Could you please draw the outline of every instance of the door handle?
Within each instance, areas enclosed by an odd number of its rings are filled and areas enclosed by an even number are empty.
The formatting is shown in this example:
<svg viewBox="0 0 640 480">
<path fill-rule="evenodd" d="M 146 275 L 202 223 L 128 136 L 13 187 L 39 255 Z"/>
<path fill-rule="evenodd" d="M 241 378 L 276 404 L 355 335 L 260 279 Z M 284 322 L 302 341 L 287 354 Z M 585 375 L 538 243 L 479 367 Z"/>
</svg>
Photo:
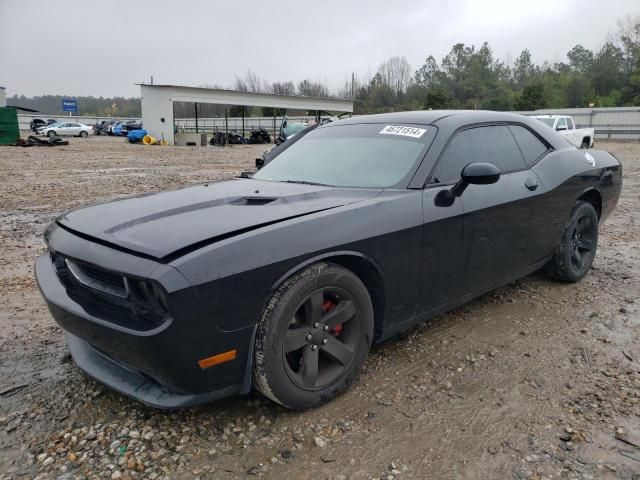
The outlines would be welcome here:
<svg viewBox="0 0 640 480">
<path fill-rule="evenodd" d="M 528 177 L 525 181 L 525 185 L 528 190 L 533 191 L 537 189 L 539 185 L 539 181 L 531 177 Z"/>
</svg>

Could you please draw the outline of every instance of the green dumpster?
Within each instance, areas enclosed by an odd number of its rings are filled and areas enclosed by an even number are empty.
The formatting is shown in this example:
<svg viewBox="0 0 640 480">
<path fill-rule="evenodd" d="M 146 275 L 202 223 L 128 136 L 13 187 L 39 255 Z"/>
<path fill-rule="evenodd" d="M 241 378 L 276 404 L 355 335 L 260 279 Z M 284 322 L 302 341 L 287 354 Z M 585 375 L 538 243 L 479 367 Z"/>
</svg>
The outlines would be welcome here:
<svg viewBox="0 0 640 480">
<path fill-rule="evenodd" d="M 0 107 L 0 145 L 10 145 L 15 144 L 20 137 L 19 127 L 16 108 L 12 107 Z"/>
</svg>

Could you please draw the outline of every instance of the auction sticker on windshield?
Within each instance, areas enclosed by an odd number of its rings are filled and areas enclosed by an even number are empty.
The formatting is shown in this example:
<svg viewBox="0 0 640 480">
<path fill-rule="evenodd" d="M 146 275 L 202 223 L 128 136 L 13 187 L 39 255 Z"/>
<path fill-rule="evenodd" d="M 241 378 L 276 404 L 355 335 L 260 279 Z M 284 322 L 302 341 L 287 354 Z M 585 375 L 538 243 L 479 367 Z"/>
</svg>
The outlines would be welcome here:
<svg viewBox="0 0 640 480">
<path fill-rule="evenodd" d="M 378 134 L 388 134 L 406 136 L 416 138 L 420 138 L 426 131 L 426 129 L 414 127 L 400 126 L 396 126 L 386 125 Z"/>
</svg>

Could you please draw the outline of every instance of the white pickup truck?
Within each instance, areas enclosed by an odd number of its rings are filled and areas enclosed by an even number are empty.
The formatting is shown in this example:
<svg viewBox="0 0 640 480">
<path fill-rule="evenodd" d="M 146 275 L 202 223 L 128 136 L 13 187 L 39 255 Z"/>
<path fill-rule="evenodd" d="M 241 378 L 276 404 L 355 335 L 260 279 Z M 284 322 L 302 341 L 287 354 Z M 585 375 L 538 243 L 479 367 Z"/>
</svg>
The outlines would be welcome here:
<svg viewBox="0 0 640 480">
<path fill-rule="evenodd" d="M 555 130 L 567 138 L 567 140 L 575 146 L 579 148 L 585 149 L 593 147 L 594 141 L 594 128 L 586 128 L 576 129 L 572 116 L 556 115 L 535 115 L 533 117 L 539 120 Z"/>
</svg>

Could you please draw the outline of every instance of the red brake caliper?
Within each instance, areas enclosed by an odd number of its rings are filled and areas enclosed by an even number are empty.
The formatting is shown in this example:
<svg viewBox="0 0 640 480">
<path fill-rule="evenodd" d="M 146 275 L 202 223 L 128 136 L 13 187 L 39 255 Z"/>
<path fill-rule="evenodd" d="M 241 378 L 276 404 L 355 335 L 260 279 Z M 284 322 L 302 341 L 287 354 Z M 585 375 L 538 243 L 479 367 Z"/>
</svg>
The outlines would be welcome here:
<svg viewBox="0 0 640 480">
<path fill-rule="evenodd" d="M 328 313 L 329 312 L 335 308 L 336 304 L 328 300 L 326 301 L 325 301 L 322 307 L 324 313 Z M 343 324 L 338 324 L 329 332 L 331 333 L 335 336 L 339 335 L 343 328 Z"/>
</svg>

